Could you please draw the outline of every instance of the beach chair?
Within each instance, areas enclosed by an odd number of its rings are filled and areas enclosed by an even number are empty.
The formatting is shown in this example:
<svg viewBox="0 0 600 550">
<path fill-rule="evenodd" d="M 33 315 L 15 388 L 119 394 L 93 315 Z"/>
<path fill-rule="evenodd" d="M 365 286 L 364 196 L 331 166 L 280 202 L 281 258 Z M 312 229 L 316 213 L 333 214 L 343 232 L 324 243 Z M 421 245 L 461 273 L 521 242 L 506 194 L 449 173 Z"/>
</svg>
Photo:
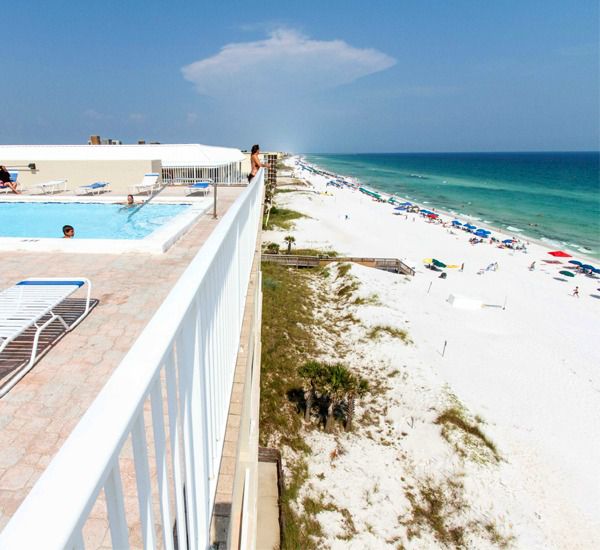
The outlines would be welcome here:
<svg viewBox="0 0 600 550">
<path fill-rule="evenodd" d="M 186 195 L 190 195 L 198 193 L 204 195 L 208 195 L 210 188 L 209 188 L 211 181 L 206 180 L 202 181 L 196 182 L 187 186 L 185 193 Z"/>
<path fill-rule="evenodd" d="M 38 356 L 38 345 L 42 332 L 50 326 L 54 321 L 58 321 L 67 333 L 72 330 L 88 315 L 90 308 L 91 282 L 85 278 L 31 278 L 21 281 L 12 287 L 0 292 L 0 359 L 7 347 L 26 331 L 31 328 L 35 328 L 31 352 L 27 360 L 13 372 L 3 378 L 0 388 L 0 398 L 9 391 L 33 366 Z M 84 310 L 69 325 L 65 320 L 62 314 L 56 312 L 57 307 L 67 298 L 84 285 L 87 285 L 87 293 Z"/>
<path fill-rule="evenodd" d="M 148 193 L 150 194 L 155 191 L 159 190 L 161 186 L 160 181 L 160 174 L 156 173 L 149 173 L 144 175 L 144 177 L 140 183 L 132 186 L 131 189 L 135 194 Z"/>
<path fill-rule="evenodd" d="M 95 182 L 88 185 L 81 186 L 74 191 L 78 195 L 92 195 L 110 191 L 109 187 L 111 183 L 107 182 Z"/>
<path fill-rule="evenodd" d="M 67 191 L 67 179 L 61 179 L 57 180 L 53 180 L 36 184 L 33 186 L 40 189 L 43 194 L 52 194 L 63 191 Z"/>
<path fill-rule="evenodd" d="M 9 171 L 11 182 L 17 183 L 16 187 L 19 188 L 18 176 L 19 172 L 17 171 Z M 11 188 L 7 185 L 0 185 L 0 192 L 2 192 L 7 193 L 12 192 Z"/>
</svg>

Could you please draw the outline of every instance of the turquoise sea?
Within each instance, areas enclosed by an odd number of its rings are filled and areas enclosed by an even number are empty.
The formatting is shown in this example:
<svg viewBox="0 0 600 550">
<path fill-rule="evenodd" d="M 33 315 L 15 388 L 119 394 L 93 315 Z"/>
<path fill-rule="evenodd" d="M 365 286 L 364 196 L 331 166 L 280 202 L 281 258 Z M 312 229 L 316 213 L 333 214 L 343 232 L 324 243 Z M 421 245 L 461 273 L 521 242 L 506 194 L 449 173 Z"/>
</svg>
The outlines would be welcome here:
<svg viewBox="0 0 600 550">
<path fill-rule="evenodd" d="M 343 155 L 305 154 L 306 160 L 326 170 L 358 179 L 361 183 L 382 191 L 396 194 L 422 204 L 449 211 L 457 216 L 466 215 L 475 218 L 477 224 L 492 226 L 528 237 L 542 240 L 555 248 L 563 248 L 600 258 L 600 152 L 555 153 L 546 153 L 348 154 Z"/>
</svg>

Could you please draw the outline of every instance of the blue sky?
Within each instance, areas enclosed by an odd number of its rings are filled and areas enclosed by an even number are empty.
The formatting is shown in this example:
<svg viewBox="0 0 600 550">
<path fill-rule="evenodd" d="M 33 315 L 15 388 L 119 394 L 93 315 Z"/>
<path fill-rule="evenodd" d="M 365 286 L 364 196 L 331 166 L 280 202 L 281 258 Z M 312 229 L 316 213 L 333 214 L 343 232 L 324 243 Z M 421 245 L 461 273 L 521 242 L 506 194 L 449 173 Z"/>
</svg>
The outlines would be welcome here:
<svg viewBox="0 0 600 550">
<path fill-rule="evenodd" d="M 169 142 L 194 142 L 245 147 L 258 142 L 263 148 L 305 152 L 357 152 L 595 150 L 599 149 L 599 101 L 598 4 L 595 0 L 561 1 L 376 1 L 230 2 L 105 0 L 101 2 L 21 0 L 3 3 L 3 28 L 9 37 L 0 45 L 0 64 L 4 78 L 0 89 L 1 143 L 85 143 L 90 133 L 135 142 L 139 138 Z"/>
</svg>

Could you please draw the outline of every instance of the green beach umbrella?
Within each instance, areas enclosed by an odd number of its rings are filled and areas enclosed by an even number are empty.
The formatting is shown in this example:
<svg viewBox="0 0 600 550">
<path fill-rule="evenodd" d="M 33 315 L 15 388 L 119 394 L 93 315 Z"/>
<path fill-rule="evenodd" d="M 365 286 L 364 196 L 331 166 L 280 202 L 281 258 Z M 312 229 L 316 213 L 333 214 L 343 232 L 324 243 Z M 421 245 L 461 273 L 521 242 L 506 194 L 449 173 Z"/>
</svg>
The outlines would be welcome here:
<svg viewBox="0 0 600 550">
<path fill-rule="evenodd" d="M 576 275 L 570 271 L 562 270 L 558 272 L 561 274 L 569 277 L 573 277 Z"/>
<path fill-rule="evenodd" d="M 446 267 L 446 264 L 436 259 L 432 259 L 432 263 L 437 267 L 444 268 Z"/>
</svg>

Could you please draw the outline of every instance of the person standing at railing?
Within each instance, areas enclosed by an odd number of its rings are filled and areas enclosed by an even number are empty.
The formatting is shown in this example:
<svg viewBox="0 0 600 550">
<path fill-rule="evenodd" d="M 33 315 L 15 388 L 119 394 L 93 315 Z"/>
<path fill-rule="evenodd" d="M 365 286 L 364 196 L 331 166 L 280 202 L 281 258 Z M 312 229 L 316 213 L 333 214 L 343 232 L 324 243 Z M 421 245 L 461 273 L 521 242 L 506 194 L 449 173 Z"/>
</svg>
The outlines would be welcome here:
<svg viewBox="0 0 600 550">
<path fill-rule="evenodd" d="M 247 178 L 249 183 L 256 175 L 258 171 L 261 167 L 267 168 L 268 164 L 260 162 L 259 153 L 260 155 L 260 148 L 258 144 L 252 145 L 251 154 L 251 171 Z"/>
</svg>

